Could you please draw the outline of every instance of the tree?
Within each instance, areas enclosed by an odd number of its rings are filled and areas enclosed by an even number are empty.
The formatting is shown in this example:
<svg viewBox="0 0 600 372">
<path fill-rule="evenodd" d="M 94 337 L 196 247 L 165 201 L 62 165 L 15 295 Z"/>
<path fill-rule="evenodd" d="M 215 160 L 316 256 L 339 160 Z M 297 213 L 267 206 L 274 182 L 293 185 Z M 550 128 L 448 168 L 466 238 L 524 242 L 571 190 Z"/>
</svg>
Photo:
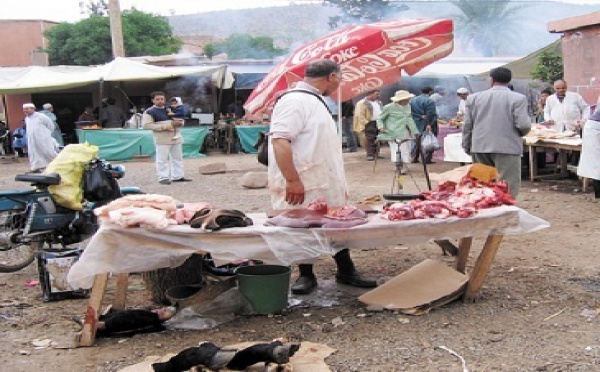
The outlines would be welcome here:
<svg viewBox="0 0 600 372">
<path fill-rule="evenodd" d="M 538 58 L 538 62 L 531 74 L 532 77 L 546 83 L 551 84 L 555 81 L 563 78 L 563 69 L 562 56 L 556 52 L 550 51 L 545 51 L 540 54 Z"/>
<path fill-rule="evenodd" d="M 338 7 L 343 12 L 341 16 L 330 17 L 329 22 L 329 28 L 334 29 L 339 28 L 339 23 L 362 23 L 379 21 L 386 18 L 390 18 L 395 12 L 400 11 L 407 10 L 408 6 L 401 4 L 396 0 L 324 0 L 322 5 Z"/>
<path fill-rule="evenodd" d="M 488 57 L 499 55 L 502 50 L 507 50 L 514 51 L 514 45 L 518 45 L 519 31 L 521 26 L 519 18 L 519 14 L 526 6 L 522 5 L 518 6 L 511 6 L 511 0 L 495 0 L 491 1 L 469 0 L 449 0 L 450 3 L 458 8 L 463 13 L 454 16 L 456 23 L 456 30 L 459 40 L 461 40 L 465 46 L 470 47 L 480 52 L 483 56 Z"/>
<path fill-rule="evenodd" d="M 85 3 L 80 1 L 80 7 L 82 13 L 86 12 L 91 15 L 107 16 L 108 14 L 109 8 L 108 4 L 106 0 L 100 0 L 96 1 L 90 0 Z"/>
<path fill-rule="evenodd" d="M 88 18 L 76 23 L 63 23 L 52 28 L 44 34 L 49 38 L 48 48 L 44 50 L 48 53 L 51 65 L 65 64 L 70 65 L 93 65 L 106 63 L 112 60 L 112 44 L 108 17 L 93 15 Z M 170 27 L 165 18 L 133 9 L 123 12 L 122 17 L 124 45 L 127 56 L 160 55 L 174 53 L 178 51 L 182 43 L 179 39 L 173 36 Z"/>
<path fill-rule="evenodd" d="M 207 57 L 211 58 L 215 55 L 221 53 L 226 53 L 229 59 L 239 59 L 244 58 L 265 59 L 272 58 L 286 53 L 286 50 L 274 47 L 273 38 L 266 36 L 258 36 L 254 37 L 247 34 L 233 33 L 225 41 L 212 43 L 207 44 L 204 48 Z"/>
</svg>

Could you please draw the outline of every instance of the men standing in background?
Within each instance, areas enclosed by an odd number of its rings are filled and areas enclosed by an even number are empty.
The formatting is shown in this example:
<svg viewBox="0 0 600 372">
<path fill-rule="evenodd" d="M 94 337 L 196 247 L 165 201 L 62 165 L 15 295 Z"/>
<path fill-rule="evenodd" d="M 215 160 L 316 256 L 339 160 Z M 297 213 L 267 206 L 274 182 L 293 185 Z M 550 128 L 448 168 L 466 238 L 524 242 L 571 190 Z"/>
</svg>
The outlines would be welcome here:
<svg viewBox="0 0 600 372">
<path fill-rule="evenodd" d="M 421 152 L 421 148 L 422 136 L 425 131 L 432 131 L 437 136 L 438 131 L 436 106 L 434 102 L 430 97 L 434 90 L 430 87 L 426 86 L 421 89 L 421 95 L 418 96 L 410 100 L 410 104 L 412 112 L 413 119 L 419 131 L 419 135 L 415 141 L 415 145 L 413 149 L 411 163 L 418 163 Z M 425 159 L 421 160 L 427 163 L 432 163 L 432 152 L 424 153 Z"/>
<path fill-rule="evenodd" d="M 457 94 L 459 97 L 460 101 L 458 106 L 457 117 L 456 115 L 457 120 L 462 121 L 464 120 L 465 109 L 466 105 L 466 100 L 469 94 L 469 92 L 467 88 L 462 87 L 457 90 Z"/>
<path fill-rule="evenodd" d="M 107 106 L 100 110 L 100 115 L 99 120 L 102 124 L 104 128 L 122 128 L 123 124 L 126 119 L 124 111 L 119 107 L 115 106 L 116 101 L 113 97 L 106 99 Z"/>
<path fill-rule="evenodd" d="M 436 112 L 439 118 L 446 120 L 453 114 L 449 112 L 449 106 L 448 101 L 446 95 L 446 91 L 444 87 L 440 86 L 436 86 L 434 89 L 434 93 L 429 96 L 434 103 L 436 108 Z"/>
<path fill-rule="evenodd" d="M 30 166 L 32 173 L 41 173 L 46 167 L 58 154 L 58 149 L 59 145 L 55 139 L 51 135 L 54 128 L 54 123 L 45 115 L 35 111 L 35 105 L 31 103 L 27 103 L 23 105 L 23 110 L 25 115 L 26 135 Z"/>
<path fill-rule="evenodd" d="M 49 103 L 45 103 L 42 107 L 44 108 L 40 112 L 47 116 L 52 122 L 54 126 L 52 132 L 52 136 L 57 142 L 60 146 L 64 146 L 64 143 L 61 130 L 57 122 L 57 118 L 53 111 L 53 105 Z"/>
<path fill-rule="evenodd" d="M 359 101 L 355 107 L 354 118 L 354 129 L 359 139 L 361 146 L 365 147 L 367 157 L 367 161 L 373 161 L 378 154 L 376 152 L 376 140 L 378 133 L 376 121 L 381 113 L 382 109 L 382 105 L 379 100 L 380 96 L 380 90 L 374 90 L 367 93 L 366 97 Z"/>
<path fill-rule="evenodd" d="M 176 138 L 172 136 L 176 128 L 180 127 L 185 123 L 181 120 L 172 120 L 169 116 L 166 109 L 166 97 L 164 92 L 159 91 L 151 92 L 151 98 L 154 105 L 143 113 L 142 124 L 144 129 L 152 130 L 156 149 L 156 167 L 159 183 L 163 185 L 169 185 L 173 182 L 182 182 L 191 180 L 184 178 L 182 137 Z"/>
<path fill-rule="evenodd" d="M 512 78 L 512 73 L 508 68 L 498 67 L 490 71 L 491 85 L 490 89 L 470 95 L 467 99 L 462 145 L 465 152 L 473 157 L 473 163 L 480 163 L 494 167 L 498 170 L 500 179 L 507 181 L 511 195 L 516 199 L 521 183 L 521 157 L 523 150 L 522 136 L 526 135 L 531 129 L 531 121 L 528 114 L 527 98 L 522 94 L 509 90 L 508 85 Z"/>
<path fill-rule="evenodd" d="M 351 99 L 342 103 L 341 111 L 342 117 L 342 133 L 346 140 L 346 152 L 357 152 L 357 139 L 353 129 L 354 105 Z"/>
<path fill-rule="evenodd" d="M 553 83 L 555 93 L 548 97 L 544 109 L 544 117 L 545 121 L 552 125 L 557 132 L 561 133 L 567 130 L 576 131 L 580 129 L 583 123 L 587 118 L 587 105 L 581 96 L 577 93 L 567 91 L 567 82 L 563 80 L 558 80 Z"/>
</svg>

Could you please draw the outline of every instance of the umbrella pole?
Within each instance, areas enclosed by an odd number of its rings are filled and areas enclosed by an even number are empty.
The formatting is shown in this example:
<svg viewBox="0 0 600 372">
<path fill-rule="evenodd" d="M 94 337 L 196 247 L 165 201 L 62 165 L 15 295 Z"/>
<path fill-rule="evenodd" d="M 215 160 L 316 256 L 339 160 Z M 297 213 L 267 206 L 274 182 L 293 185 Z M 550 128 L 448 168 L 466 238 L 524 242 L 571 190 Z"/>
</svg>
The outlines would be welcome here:
<svg viewBox="0 0 600 372">
<path fill-rule="evenodd" d="M 342 139 L 343 136 L 342 131 L 342 119 L 341 110 L 342 106 L 341 97 L 341 90 L 342 89 L 338 88 L 338 95 L 337 99 L 338 103 L 337 108 L 337 128 L 340 139 Z"/>
</svg>

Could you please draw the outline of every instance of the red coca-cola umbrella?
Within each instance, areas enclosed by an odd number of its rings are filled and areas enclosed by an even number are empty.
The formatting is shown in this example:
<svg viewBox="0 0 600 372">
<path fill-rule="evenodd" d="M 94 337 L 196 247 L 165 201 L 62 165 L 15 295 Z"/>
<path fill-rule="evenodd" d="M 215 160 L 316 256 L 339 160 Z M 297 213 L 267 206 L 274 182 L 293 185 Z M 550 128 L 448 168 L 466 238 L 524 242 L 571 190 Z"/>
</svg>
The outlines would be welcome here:
<svg viewBox="0 0 600 372">
<path fill-rule="evenodd" d="M 289 88 L 294 83 L 303 79 L 306 65 L 315 59 L 328 58 L 340 64 L 342 68 L 342 80 L 339 91 L 331 95 L 344 101 L 374 89 L 379 89 L 399 80 L 403 70 L 411 76 L 429 64 L 450 54 L 453 49 L 453 22 L 449 19 L 401 19 L 346 27 L 303 46 L 296 50 L 282 62 L 273 68 L 253 91 L 244 106 L 248 113 L 254 114 L 268 110 L 280 92 Z"/>
</svg>

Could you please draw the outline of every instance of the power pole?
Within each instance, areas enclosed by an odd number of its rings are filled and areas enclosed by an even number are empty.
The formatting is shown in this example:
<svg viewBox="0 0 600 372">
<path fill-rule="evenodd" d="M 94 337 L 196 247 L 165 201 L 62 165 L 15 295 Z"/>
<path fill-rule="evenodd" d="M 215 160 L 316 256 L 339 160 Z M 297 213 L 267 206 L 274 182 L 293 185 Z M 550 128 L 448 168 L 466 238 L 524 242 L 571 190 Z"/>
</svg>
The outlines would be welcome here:
<svg viewBox="0 0 600 372">
<path fill-rule="evenodd" d="M 109 0 L 109 15 L 112 43 L 113 57 L 125 57 L 122 28 L 121 15 L 119 0 Z"/>
</svg>

